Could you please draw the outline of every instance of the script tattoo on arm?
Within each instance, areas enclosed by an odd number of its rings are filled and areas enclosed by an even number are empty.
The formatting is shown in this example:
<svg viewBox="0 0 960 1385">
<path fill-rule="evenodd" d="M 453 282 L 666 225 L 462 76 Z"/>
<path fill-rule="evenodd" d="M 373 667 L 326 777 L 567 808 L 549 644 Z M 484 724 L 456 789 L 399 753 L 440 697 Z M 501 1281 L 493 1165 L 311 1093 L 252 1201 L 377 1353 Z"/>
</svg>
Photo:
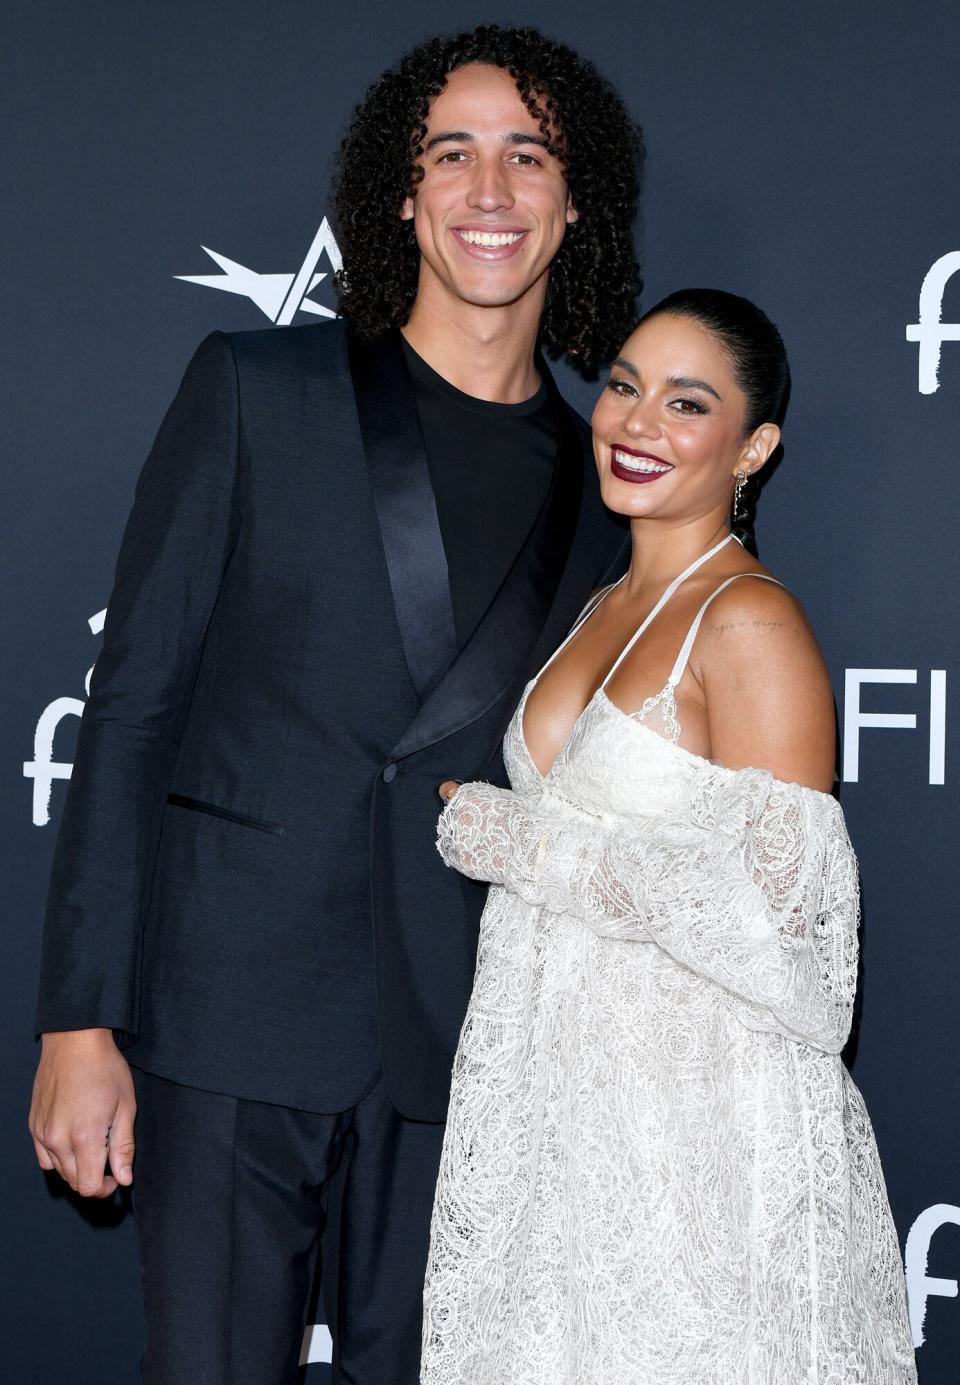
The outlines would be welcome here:
<svg viewBox="0 0 960 1385">
<path fill-rule="evenodd" d="M 739 629 L 779 629 L 784 628 L 784 622 L 770 619 L 756 619 L 723 623 L 713 623 L 708 626 L 709 632 L 718 634 Z"/>
</svg>

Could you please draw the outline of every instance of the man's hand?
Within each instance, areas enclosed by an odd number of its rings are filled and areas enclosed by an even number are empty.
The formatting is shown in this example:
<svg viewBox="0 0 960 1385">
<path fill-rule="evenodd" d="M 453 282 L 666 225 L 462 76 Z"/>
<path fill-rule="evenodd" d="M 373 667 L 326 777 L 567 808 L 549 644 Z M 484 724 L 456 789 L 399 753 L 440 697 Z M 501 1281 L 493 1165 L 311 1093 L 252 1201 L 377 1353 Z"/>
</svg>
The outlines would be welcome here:
<svg viewBox="0 0 960 1385">
<path fill-rule="evenodd" d="M 40 1168 L 57 1171 L 74 1191 L 85 1197 L 109 1198 L 119 1185 L 129 1186 L 133 1180 L 135 1097 L 130 1069 L 115 1044 L 111 1029 L 97 1028 L 44 1034 L 42 1052 L 35 1081 L 29 1123 Z"/>
</svg>

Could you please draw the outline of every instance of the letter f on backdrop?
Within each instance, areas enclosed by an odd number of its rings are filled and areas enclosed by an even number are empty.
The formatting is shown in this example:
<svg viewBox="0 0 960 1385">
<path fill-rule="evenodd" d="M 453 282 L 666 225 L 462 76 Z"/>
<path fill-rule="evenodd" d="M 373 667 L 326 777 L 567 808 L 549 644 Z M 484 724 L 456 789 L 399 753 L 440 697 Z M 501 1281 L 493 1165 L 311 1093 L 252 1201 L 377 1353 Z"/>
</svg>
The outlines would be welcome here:
<svg viewBox="0 0 960 1385">
<path fill-rule="evenodd" d="M 960 341 L 960 323 L 941 323 L 943 297 L 946 284 L 960 268 L 960 251 L 946 253 L 932 265 L 922 283 L 919 300 L 919 323 L 906 325 L 906 340 L 919 343 L 919 391 L 924 394 L 934 394 L 939 388 L 939 372 L 942 343 L 946 341 Z"/>
<path fill-rule="evenodd" d="M 935 1295 L 950 1298 L 958 1297 L 958 1280 L 931 1276 L 927 1274 L 930 1243 L 933 1235 L 944 1224 L 960 1225 L 960 1207 L 947 1204 L 937 1204 L 926 1209 L 918 1217 L 911 1228 L 906 1240 L 905 1255 L 908 1302 L 913 1345 L 917 1349 L 925 1340 L 923 1331 L 928 1297 Z"/>
</svg>

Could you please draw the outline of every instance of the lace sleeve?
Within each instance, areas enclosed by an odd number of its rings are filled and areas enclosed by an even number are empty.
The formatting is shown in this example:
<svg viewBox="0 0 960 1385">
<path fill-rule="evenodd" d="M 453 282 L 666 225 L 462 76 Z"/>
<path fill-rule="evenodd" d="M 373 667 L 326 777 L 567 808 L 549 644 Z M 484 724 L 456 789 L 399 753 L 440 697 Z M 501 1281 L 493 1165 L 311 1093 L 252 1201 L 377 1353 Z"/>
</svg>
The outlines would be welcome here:
<svg viewBox="0 0 960 1385">
<path fill-rule="evenodd" d="M 598 820 L 564 814 L 556 805 L 484 784 L 464 785 L 441 816 L 437 845 L 445 861 L 470 876 L 505 885 L 533 905 L 578 917 L 601 936 L 655 942 L 676 960 L 755 1006 L 748 1022 L 754 1027 L 772 1029 L 830 1052 L 839 1052 L 849 1033 L 856 979 L 859 902 L 856 864 L 838 804 L 825 795 L 779 781 L 765 771 L 718 771 L 700 774 L 682 816 L 657 818 L 634 831 L 609 829 Z"/>
</svg>

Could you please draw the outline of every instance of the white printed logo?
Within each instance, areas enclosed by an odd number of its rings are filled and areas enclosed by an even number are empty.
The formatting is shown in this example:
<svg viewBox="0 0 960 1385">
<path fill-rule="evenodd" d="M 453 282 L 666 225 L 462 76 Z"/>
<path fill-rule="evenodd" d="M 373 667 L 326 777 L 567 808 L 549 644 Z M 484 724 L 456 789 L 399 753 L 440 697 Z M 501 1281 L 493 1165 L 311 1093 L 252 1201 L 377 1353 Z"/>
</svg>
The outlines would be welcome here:
<svg viewBox="0 0 960 1385">
<path fill-rule="evenodd" d="M 247 297 L 277 326 L 290 325 L 298 311 L 328 318 L 336 318 L 336 313 L 308 296 L 327 276 L 327 272 L 315 272 L 324 252 L 334 273 L 342 268 L 342 258 L 332 230 L 325 216 L 300 267 L 295 273 L 261 273 L 248 268 L 205 246 L 201 247 L 224 272 L 218 275 L 172 276 L 180 280 Z"/>
<path fill-rule="evenodd" d="M 65 696 L 54 699 L 41 714 L 35 731 L 33 760 L 24 762 L 23 776 L 33 780 L 33 823 L 37 826 L 46 826 L 50 820 L 50 803 L 54 779 L 70 779 L 73 766 L 71 762 L 53 761 L 53 748 L 55 733 L 66 716 L 81 717 L 85 704 L 81 699 Z M 89 618 L 88 623 L 92 634 L 99 635 L 103 630 L 106 613 L 105 608 Z M 89 696 L 92 665 L 86 674 L 85 689 Z"/>
<path fill-rule="evenodd" d="M 867 728 L 879 728 L 916 730 L 917 714 L 904 712 L 888 713 L 864 711 L 861 707 L 861 689 L 864 684 L 917 684 L 917 669 L 899 669 L 847 668 L 845 682 L 842 781 L 855 784 L 859 779 L 860 731 Z M 933 668 L 930 672 L 928 769 L 929 785 L 943 785 L 945 781 L 946 707 L 946 671 Z"/>
<path fill-rule="evenodd" d="M 906 1240 L 905 1259 L 910 1326 L 914 1348 L 920 1347 L 925 1341 L 923 1330 L 928 1298 L 935 1295 L 950 1298 L 958 1297 L 958 1280 L 932 1277 L 927 1274 L 930 1243 L 934 1233 L 945 1224 L 960 1225 L 960 1207 L 947 1204 L 937 1204 L 926 1209 L 919 1215 L 911 1228 Z"/>
<path fill-rule="evenodd" d="M 939 388 L 939 372 L 942 343 L 946 341 L 960 341 L 960 323 L 941 323 L 943 297 L 946 284 L 960 269 L 960 251 L 946 253 L 932 265 L 922 283 L 919 300 L 919 322 L 906 326 L 906 340 L 919 343 L 919 391 L 923 394 L 934 394 Z"/>
</svg>

